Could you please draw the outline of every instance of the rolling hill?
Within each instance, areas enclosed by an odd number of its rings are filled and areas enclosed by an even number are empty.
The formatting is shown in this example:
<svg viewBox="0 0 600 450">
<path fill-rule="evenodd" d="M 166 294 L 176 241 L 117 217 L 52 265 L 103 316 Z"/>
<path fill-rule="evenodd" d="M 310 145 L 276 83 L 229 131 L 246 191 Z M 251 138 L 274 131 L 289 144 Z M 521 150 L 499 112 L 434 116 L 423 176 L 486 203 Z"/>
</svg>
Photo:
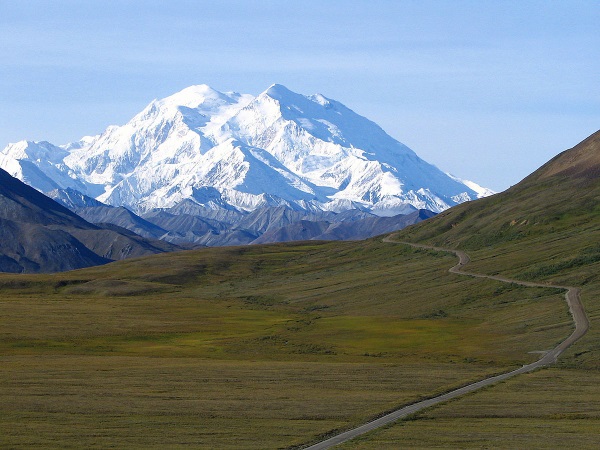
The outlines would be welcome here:
<svg viewBox="0 0 600 450">
<path fill-rule="evenodd" d="M 546 281 L 581 287 L 584 294 L 584 304 L 592 317 L 600 312 L 600 208 L 600 130 L 572 148 L 561 153 L 520 182 L 503 193 L 455 207 L 429 220 L 400 231 L 397 239 L 421 242 L 468 251 L 472 258 L 472 270 L 487 273 L 499 273 L 516 279 Z M 592 333 L 579 346 L 585 348 L 571 357 L 570 363 L 577 366 L 600 368 L 600 339 L 594 342 L 596 332 L 592 325 Z"/>
</svg>

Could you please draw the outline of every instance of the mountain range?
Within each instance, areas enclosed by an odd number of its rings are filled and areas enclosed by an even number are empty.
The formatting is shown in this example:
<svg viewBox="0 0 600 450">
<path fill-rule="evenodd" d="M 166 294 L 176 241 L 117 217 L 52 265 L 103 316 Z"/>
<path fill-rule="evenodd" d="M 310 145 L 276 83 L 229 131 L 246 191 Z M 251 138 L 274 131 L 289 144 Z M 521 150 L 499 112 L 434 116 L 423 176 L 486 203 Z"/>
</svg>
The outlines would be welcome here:
<svg viewBox="0 0 600 450">
<path fill-rule="evenodd" d="M 181 245 L 212 246 L 240 245 L 299 240 L 351 240 L 362 239 L 397 230 L 435 215 L 432 211 L 424 210 L 409 210 L 404 214 L 387 217 L 381 217 L 365 211 L 357 210 L 350 210 L 339 213 L 328 211 L 315 211 L 311 212 L 294 210 L 286 206 L 265 206 L 250 212 L 231 210 L 207 209 L 187 199 L 169 210 L 159 209 L 150 211 L 139 216 L 126 208 L 106 205 L 71 189 L 56 189 L 49 192 L 48 196 L 74 212 L 89 222 L 97 224 L 113 224 L 150 239 L 159 239 Z"/>
<path fill-rule="evenodd" d="M 137 214 L 173 208 L 186 200 L 208 209 L 250 212 L 259 208 L 284 206 L 292 210 L 309 212 L 359 210 L 382 216 L 392 216 L 422 209 L 439 212 L 459 203 L 488 195 L 492 191 L 449 175 L 418 157 L 413 151 L 384 132 L 379 126 L 336 101 L 320 95 L 300 95 L 277 83 L 257 96 L 229 92 L 223 93 L 204 85 L 192 86 L 164 99 L 153 101 L 125 125 L 108 127 L 102 134 L 59 146 L 46 142 L 23 141 L 9 145 L 0 152 L 0 168 L 44 193 L 58 189 L 72 189 L 107 205 L 124 207 Z"/>
<path fill-rule="evenodd" d="M 238 245 L 299 240 L 340 240 L 363 239 L 409 226 L 459 203 L 491 194 L 487 189 L 444 173 L 417 156 L 414 152 L 384 132 L 380 127 L 338 102 L 319 95 L 299 95 L 280 85 L 273 85 L 256 97 L 233 92 L 221 93 L 205 85 L 197 85 L 151 103 L 124 126 L 110 126 L 101 135 L 85 137 L 76 142 L 58 146 L 45 142 L 22 141 L 9 145 L 0 152 L 0 168 L 39 191 L 79 216 L 73 224 L 61 224 L 61 229 L 91 251 L 88 259 L 50 264 L 49 257 L 38 255 L 31 264 L 13 249 L 7 249 L 7 271 L 46 271 L 65 270 L 122 258 L 184 247 Z M 23 246 L 23 239 L 12 239 L 22 248 L 35 249 L 33 242 Z M 27 211 L 29 227 L 35 214 Z M 47 227 L 46 216 L 37 225 Z M 157 245 L 158 239 L 169 243 Z"/>
</svg>

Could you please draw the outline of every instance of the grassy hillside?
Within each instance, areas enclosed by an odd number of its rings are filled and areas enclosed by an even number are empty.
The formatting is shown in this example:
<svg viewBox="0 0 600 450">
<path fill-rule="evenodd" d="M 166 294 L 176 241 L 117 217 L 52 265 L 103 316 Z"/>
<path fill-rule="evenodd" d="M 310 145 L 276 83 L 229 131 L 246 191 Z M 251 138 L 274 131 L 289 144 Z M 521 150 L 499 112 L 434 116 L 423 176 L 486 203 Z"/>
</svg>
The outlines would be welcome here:
<svg viewBox="0 0 600 450">
<path fill-rule="evenodd" d="M 553 289 L 526 288 L 448 274 L 447 269 L 456 262 L 453 256 L 370 240 L 365 242 L 291 244 L 198 250 L 123 261 L 100 267 L 52 275 L 0 276 L 0 446 L 95 447 L 148 447 L 277 448 L 308 442 L 334 429 L 348 427 L 393 408 L 538 358 L 533 352 L 552 347 L 569 333 L 572 327 L 561 293 Z"/>
<path fill-rule="evenodd" d="M 600 133 L 599 131 L 575 147 L 560 154 L 521 182 L 502 193 L 476 201 L 459 205 L 423 223 L 410 227 L 402 232 L 401 236 L 408 239 L 433 242 L 440 245 L 473 251 L 492 247 L 496 248 L 513 247 L 535 240 L 542 242 L 560 239 L 566 240 L 577 250 L 600 242 L 594 238 L 600 226 Z M 533 253 L 532 258 L 543 260 L 546 256 L 537 257 Z"/>
<path fill-rule="evenodd" d="M 491 197 L 452 208 L 434 219 L 402 231 L 397 239 L 432 243 L 436 245 L 463 249 L 469 252 L 473 262 L 470 270 L 486 273 L 501 273 L 516 279 L 550 281 L 560 284 L 574 285 L 582 287 L 583 301 L 592 321 L 600 317 L 600 223 L 600 132 L 597 132 L 575 147 L 560 154 L 521 182 L 505 192 Z M 591 332 L 563 364 L 600 369 L 600 335 L 593 325 Z"/>
<path fill-rule="evenodd" d="M 346 448 L 424 447 L 443 446 L 449 447 L 554 448 L 576 445 L 580 448 L 597 448 L 600 441 L 600 395 L 597 388 L 600 382 L 600 266 L 600 131 L 575 147 L 562 153 L 521 182 L 504 193 L 453 208 L 434 219 L 399 232 L 396 238 L 467 250 L 472 260 L 468 270 L 490 274 L 500 274 L 522 280 L 550 281 L 557 284 L 581 286 L 583 299 L 591 324 L 588 334 L 561 357 L 557 367 L 522 376 L 418 414 L 409 421 L 404 421 L 347 444 Z"/>
</svg>

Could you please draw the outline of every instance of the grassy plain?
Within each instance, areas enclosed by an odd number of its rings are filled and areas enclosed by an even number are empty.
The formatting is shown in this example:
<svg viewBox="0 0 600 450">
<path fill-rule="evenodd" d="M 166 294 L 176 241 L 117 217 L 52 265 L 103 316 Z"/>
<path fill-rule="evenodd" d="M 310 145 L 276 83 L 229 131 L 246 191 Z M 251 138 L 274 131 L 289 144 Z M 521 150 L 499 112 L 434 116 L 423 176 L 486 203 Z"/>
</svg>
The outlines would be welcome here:
<svg viewBox="0 0 600 450">
<path fill-rule="evenodd" d="M 298 445 L 336 429 L 346 428 L 394 408 L 538 358 L 530 352 L 551 348 L 573 329 L 561 292 L 551 289 L 527 288 L 448 274 L 447 269 L 456 262 L 453 256 L 370 240 L 350 243 L 309 243 L 214 249 L 160 255 L 55 275 L 26 276 L 0 275 L 0 447 L 151 447 L 274 448 Z"/>
<path fill-rule="evenodd" d="M 373 449 L 392 448 L 567 448 L 597 449 L 600 442 L 600 398 L 598 394 L 600 373 L 581 370 L 551 368 L 520 376 L 483 390 L 429 409 L 384 429 L 380 429 L 346 444 L 339 448 Z"/>
</svg>

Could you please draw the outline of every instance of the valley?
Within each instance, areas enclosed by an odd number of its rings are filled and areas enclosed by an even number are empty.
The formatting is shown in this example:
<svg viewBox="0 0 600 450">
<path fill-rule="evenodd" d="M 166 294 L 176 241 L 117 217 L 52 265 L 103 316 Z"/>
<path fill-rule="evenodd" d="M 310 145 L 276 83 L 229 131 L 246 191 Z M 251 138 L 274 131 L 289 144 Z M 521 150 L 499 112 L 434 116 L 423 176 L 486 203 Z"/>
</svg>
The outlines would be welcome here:
<svg viewBox="0 0 600 450">
<path fill-rule="evenodd" d="M 0 410 L 0 450 L 109 449 L 188 450 L 600 449 L 600 57 L 600 3 L 521 1 L 248 2 L 32 0 L 0 3 Z"/>
<path fill-rule="evenodd" d="M 508 285 L 490 280 L 469 279 L 446 272 L 455 260 L 451 255 L 384 243 L 378 239 L 352 243 L 287 244 L 188 251 L 121 261 L 110 265 L 59 274 L 0 277 L 2 328 L 2 445 L 106 446 L 125 441 L 128 446 L 196 446 L 256 448 L 256 441 L 269 448 L 296 445 L 316 439 L 320 434 L 357 425 L 382 412 L 536 360 L 539 356 L 528 352 L 550 348 L 570 333 L 571 324 L 561 291 Z"/>
<path fill-rule="evenodd" d="M 598 191 L 597 134 L 560 155 L 505 193 L 460 205 L 390 236 L 345 242 L 314 241 L 188 250 L 122 260 L 104 265 L 55 274 L 0 274 L 0 362 L 0 442 L 1 446 L 72 447 L 160 447 L 284 448 L 305 447 L 402 407 L 532 363 L 573 333 L 573 323 L 560 286 L 578 286 L 591 325 L 589 333 L 563 353 L 555 365 L 513 378 L 419 412 L 342 444 L 344 448 L 419 447 L 542 446 L 564 445 L 594 448 L 600 411 L 595 393 L 600 361 L 599 335 L 594 325 L 600 314 Z M 431 246 L 469 252 L 469 271 L 492 278 L 458 276 L 447 269 L 457 263 L 454 255 Z M 385 240 L 408 241 L 418 247 L 396 244 Z M 531 284 L 506 283 L 506 278 Z"/>
<path fill-rule="evenodd" d="M 451 391 L 403 407 L 358 427 L 335 435 L 325 440 L 310 446 L 307 450 L 324 450 L 351 441 L 356 441 L 369 432 L 377 433 L 382 429 L 395 423 L 402 419 L 412 418 L 422 412 L 436 406 L 495 385 L 503 381 L 555 364 L 562 353 L 582 338 L 589 330 L 589 320 L 580 300 L 580 292 L 579 288 L 524 281 L 520 281 L 496 275 L 487 275 L 465 271 L 465 267 L 470 261 L 470 257 L 464 252 L 460 250 L 450 250 L 426 245 L 401 242 L 395 242 L 399 245 L 408 245 L 412 247 L 452 253 L 456 255 L 459 260 L 457 264 L 449 269 L 449 273 L 483 279 L 490 279 L 513 285 L 532 287 L 559 289 L 565 291 L 565 300 L 572 317 L 575 329 L 567 338 L 551 349 L 529 352 L 541 354 L 538 360 L 514 370 L 480 380 Z M 383 241 L 391 244 L 395 243 L 391 237 L 386 237 Z"/>
</svg>

